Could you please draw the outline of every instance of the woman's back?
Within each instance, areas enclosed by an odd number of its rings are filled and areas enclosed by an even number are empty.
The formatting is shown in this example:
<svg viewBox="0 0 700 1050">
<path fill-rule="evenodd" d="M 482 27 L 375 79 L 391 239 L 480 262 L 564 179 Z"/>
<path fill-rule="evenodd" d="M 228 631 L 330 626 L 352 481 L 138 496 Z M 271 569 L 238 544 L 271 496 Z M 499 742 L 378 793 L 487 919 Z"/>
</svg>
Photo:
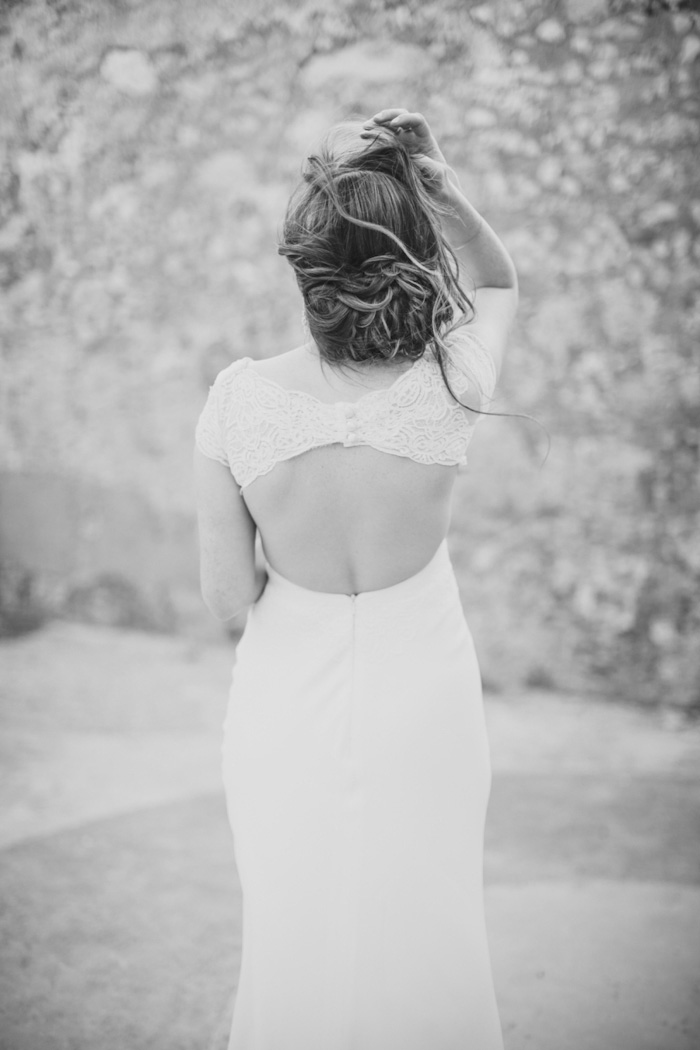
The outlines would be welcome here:
<svg viewBox="0 0 700 1050">
<path fill-rule="evenodd" d="M 268 563 L 282 576 L 310 590 L 349 594 L 386 588 L 415 574 L 429 562 L 448 531 L 452 489 L 458 464 L 463 463 L 477 415 L 457 402 L 447 388 L 437 362 L 426 357 L 411 365 L 365 366 L 343 371 L 323 366 L 319 354 L 307 346 L 265 361 L 242 360 L 220 376 L 217 412 L 222 424 L 224 456 L 241 487 L 246 506 L 260 534 Z M 492 387 L 493 369 L 484 347 L 467 333 L 455 344 L 451 387 L 476 408 L 483 389 Z"/>
<path fill-rule="evenodd" d="M 279 575 L 309 590 L 345 594 L 385 589 L 421 571 L 444 540 L 449 523 L 451 494 L 457 467 L 465 464 L 474 424 L 493 393 L 506 335 L 518 298 L 513 266 L 499 240 L 453 185 L 446 164 L 422 116 L 386 110 L 365 127 L 350 125 L 333 132 L 320 153 L 309 157 L 286 214 L 279 250 L 290 262 L 302 295 L 309 338 L 307 345 L 263 361 L 243 357 L 217 376 L 198 427 L 197 476 L 203 592 L 211 610 L 224 619 L 257 600 L 265 584 L 265 567 L 253 558 L 256 536 L 261 538 L 267 562 Z M 466 294 L 462 262 L 474 285 L 472 299 Z"/>
<path fill-rule="evenodd" d="M 301 455 L 277 464 L 273 471 L 257 479 L 245 491 L 245 500 L 260 532 L 267 559 L 281 575 L 309 589 L 331 592 L 354 593 L 387 587 L 414 574 L 428 562 L 447 532 L 455 467 L 420 463 L 404 456 L 388 454 L 370 446 L 334 444 L 312 448 Z M 351 427 L 367 395 L 384 396 L 406 372 L 366 370 L 358 376 L 323 373 L 307 352 L 303 358 L 294 352 L 265 362 L 258 372 L 266 382 L 279 382 L 284 389 L 303 392 L 341 409 Z"/>
</svg>

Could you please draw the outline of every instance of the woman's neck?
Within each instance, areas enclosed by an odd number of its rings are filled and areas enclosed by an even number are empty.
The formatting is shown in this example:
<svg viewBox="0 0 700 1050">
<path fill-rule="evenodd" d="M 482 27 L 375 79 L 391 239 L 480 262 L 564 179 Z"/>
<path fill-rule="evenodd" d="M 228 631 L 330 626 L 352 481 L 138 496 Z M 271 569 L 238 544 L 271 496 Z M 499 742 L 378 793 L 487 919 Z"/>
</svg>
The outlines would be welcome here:
<svg viewBox="0 0 700 1050">
<path fill-rule="evenodd" d="M 365 378 L 370 373 L 378 375 L 396 374 L 410 369 L 416 360 L 403 357 L 388 359 L 382 357 L 372 358 L 362 361 L 357 361 L 349 357 L 339 361 L 332 361 L 323 353 L 313 339 L 307 338 L 303 348 L 309 356 L 314 359 L 322 370 L 328 369 L 332 373 L 348 378 L 353 376 Z"/>
</svg>

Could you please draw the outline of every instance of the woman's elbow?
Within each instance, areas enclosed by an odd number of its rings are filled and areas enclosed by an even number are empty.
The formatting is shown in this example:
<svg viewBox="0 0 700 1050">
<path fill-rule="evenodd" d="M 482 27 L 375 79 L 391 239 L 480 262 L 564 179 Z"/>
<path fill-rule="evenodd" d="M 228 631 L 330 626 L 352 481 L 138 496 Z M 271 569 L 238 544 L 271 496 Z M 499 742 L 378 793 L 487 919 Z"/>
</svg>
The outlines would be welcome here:
<svg viewBox="0 0 700 1050">
<path fill-rule="evenodd" d="M 204 602 L 213 616 L 222 621 L 227 621 L 244 612 L 258 597 L 252 586 L 239 585 L 235 587 L 225 588 L 218 586 L 208 586 L 203 583 L 201 589 Z"/>
<path fill-rule="evenodd" d="M 204 601 L 210 613 L 217 619 L 223 622 L 228 621 L 244 611 L 245 605 L 238 603 L 233 604 L 216 599 L 209 598 L 204 594 Z"/>
</svg>

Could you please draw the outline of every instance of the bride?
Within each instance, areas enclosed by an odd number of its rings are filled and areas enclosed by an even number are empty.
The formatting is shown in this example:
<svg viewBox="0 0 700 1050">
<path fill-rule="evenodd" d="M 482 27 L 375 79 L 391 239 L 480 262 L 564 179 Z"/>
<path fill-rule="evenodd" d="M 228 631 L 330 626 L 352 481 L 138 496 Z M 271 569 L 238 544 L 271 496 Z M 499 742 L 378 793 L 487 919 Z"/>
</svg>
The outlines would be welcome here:
<svg viewBox="0 0 700 1050">
<path fill-rule="evenodd" d="M 488 411 L 518 298 L 513 262 L 497 236 L 464 196 L 422 114 L 387 108 L 363 124 L 347 123 L 331 130 L 317 153 L 309 157 L 286 213 L 280 250 L 294 270 L 303 299 L 308 338 L 304 345 L 261 361 L 243 357 L 217 375 L 197 426 L 195 464 L 203 597 L 214 615 L 224 620 L 250 606 L 234 669 L 222 745 L 223 780 L 243 895 L 243 949 L 229 1046 L 231 1050 L 497 1050 L 503 1046 L 489 958 L 483 906 L 483 835 L 491 776 L 478 664 L 446 546 L 452 490 L 479 416 Z"/>
</svg>

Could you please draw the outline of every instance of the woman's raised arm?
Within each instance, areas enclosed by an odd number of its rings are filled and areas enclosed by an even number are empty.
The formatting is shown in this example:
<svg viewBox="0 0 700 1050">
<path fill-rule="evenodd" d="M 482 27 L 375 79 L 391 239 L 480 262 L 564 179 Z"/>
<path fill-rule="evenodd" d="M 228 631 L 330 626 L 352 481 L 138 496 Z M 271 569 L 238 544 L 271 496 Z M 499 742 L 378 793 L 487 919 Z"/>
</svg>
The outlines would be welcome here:
<svg viewBox="0 0 700 1050">
<path fill-rule="evenodd" d="M 455 172 L 449 167 L 425 118 L 419 113 L 412 113 L 404 109 L 388 109 L 380 112 L 364 125 L 367 138 L 381 128 L 394 132 L 410 152 L 425 175 L 432 195 L 440 207 L 443 232 L 459 263 L 461 280 L 474 305 L 475 317 L 470 327 L 490 349 L 499 371 L 508 335 L 518 306 L 518 284 L 516 270 L 510 255 L 498 236 L 463 193 Z"/>
</svg>

